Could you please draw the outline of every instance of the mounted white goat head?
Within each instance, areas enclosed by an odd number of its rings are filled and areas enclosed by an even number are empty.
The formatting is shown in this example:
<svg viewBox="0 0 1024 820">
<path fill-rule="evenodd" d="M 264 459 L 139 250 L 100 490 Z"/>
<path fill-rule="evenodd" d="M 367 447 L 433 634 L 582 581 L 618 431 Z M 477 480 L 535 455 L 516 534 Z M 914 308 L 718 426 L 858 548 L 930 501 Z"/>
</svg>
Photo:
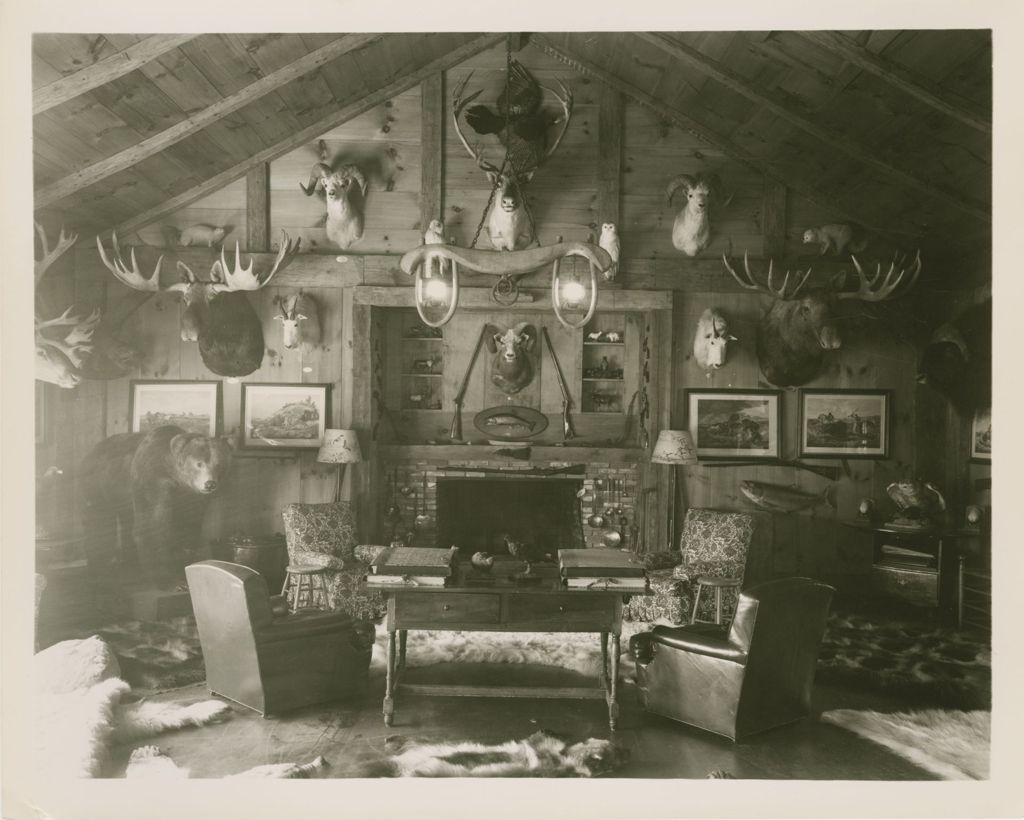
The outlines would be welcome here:
<svg viewBox="0 0 1024 820">
<path fill-rule="evenodd" d="M 710 378 L 710 371 L 718 369 L 726 362 L 728 342 L 737 340 L 735 336 L 729 334 L 727 321 L 719 310 L 711 308 L 704 310 L 699 319 L 693 345 L 693 355 L 698 366 L 705 370 Z"/>
<path fill-rule="evenodd" d="M 531 181 L 536 168 L 556 151 L 566 132 L 572 116 L 573 96 L 570 90 L 559 80 L 562 95 L 538 84 L 518 62 L 514 62 L 507 92 L 499 99 L 497 115 L 480 105 L 467 112 L 466 120 L 479 134 L 496 133 L 506 148 L 506 161 L 500 168 L 484 160 L 481 151 L 472 149 L 463 133 L 460 118 L 465 108 L 480 94 L 479 90 L 464 98 L 463 93 L 472 73 L 463 80 L 453 93 L 453 119 L 457 135 L 464 148 L 486 174 L 494 190 L 486 224 L 492 246 L 498 250 L 519 250 L 536 243 L 536 231 L 521 188 Z M 541 110 L 542 91 L 547 91 L 556 98 L 562 110 L 561 118 L 552 119 Z M 563 124 L 552 145 L 545 147 L 546 133 L 549 127 L 559 122 Z"/>
<path fill-rule="evenodd" d="M 246 376 L 261 366 L 264 350 L 264 339 L 260 320 L 244 293 L 258 290 L 267 284 L 274 275 L 288 265 L 298 252 L 301 240 L 291 241 L 283 231 L 280 247 L 269 273 L 253 272 L 253 260 L 244 268 L 240 260 L 240 250 L 237 242 L 233 269 L 229 267 L 222 248 L 218 260 L 212 264 L 209 281 L 200 281 L 187 265 L 179 261 L 176 265 L 183 281 L 161 288 L 159 278 L 163 255 L 158 259 L 152 275 L 147 278 L 140 273 L 135 256 L 135 249 L 131 249 L 131 269 L 127 267 L 121 254 L 116 235 L 112 234 L 112 259 L 108 258 L 98 235 L 97 245 L 103 263 L 119 281 L 136 290 L 154 292 L 162 290 L 181 293 L 185 308 L 181 320 L 181 339 L 188 341 L 197 340 L 202 361 L 215 374 L 231 377 Z"/>
<path fill-rule="evenodd" d="M 283 345 L 287 349 L 291 350 L 301 346 L 304 351 L 309 351 L 319 343 L 321 334 L 319 318 L 319 307 L 313 297 L 302 291 L 283 297 L 280 301 L 280 312 L 276 317 L 282 324 Z"/>
<path fill-rule="evenodd" d="M 365 204 L 368 184 L 365 176 L 355 164 L 336 164 L 328 161 L 326 143 L 320 139 L 320 161 L 313 165 L 307 184 L 299 186 L 308 197 L 322 192 L 326 202 L 326 217 L 325 228 L 328 239 L 343 251 L 363 237 Z"/>
<path fill-rule="evenodd" d="M 667 201 L 670 206 L 674 195 L 681 187 L 686 195 L 686 202 L 675 218 L 672 234 L 672 241 L 675 248 L 692 257 L 704 250 L 710 242 L 711 232 L 709 217 L 710 202 L 718 195 L 720 184 L 718 176 L 713 174 L 708 175 L 700 174 L 693 176 L 684 173 L 670 181 L 666 191 Z"/>
</svg>

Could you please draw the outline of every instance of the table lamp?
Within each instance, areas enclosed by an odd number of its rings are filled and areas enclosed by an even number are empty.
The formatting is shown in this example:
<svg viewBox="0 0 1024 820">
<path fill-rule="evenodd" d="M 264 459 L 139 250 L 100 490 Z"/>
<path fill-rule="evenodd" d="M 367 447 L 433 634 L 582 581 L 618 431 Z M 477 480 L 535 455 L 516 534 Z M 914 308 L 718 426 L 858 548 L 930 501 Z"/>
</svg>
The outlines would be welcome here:
<svg viewBox="0 0 1024 820">
<path fill-rule="evenodd" d="M 661 430 L 650 459 L 652 463 L 675 465 L 696 465 L 698 461 L 696 450 L 692 437 L 688 431 L 680 430 Z M 673 481 L 669 518 L 669 527 L 670 549 L 676 549 L 676 535 L 675 528 L 678 494 Z"/>
<path fill-rule="evenodd" d="M 317 455 L 317 461 L 321 463 L 339 464 L 335 500 L 340 501 L 345 465 L 349 463 L 354 463 L 362 461 L 361 451 L 355 429 L 326 429 L 324 433 L 324 439 Z"/>
</svg>

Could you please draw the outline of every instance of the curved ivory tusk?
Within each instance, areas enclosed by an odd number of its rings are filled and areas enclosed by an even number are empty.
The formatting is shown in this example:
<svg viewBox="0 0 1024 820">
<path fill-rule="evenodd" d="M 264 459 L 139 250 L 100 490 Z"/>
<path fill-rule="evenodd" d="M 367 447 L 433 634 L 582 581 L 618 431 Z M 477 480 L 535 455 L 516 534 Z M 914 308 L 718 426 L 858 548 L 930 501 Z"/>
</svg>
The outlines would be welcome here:
<svg viewBox="0 0 1024 820">
<path fill-rule="evenodd" d="M 569 256 L 580 256 L 585 258 L 602 274 L 613 264 L 608 252 L 596 245 L 577 241 L 571 241 L 516 251 L 501 251 L 478 249 L 468 249 L 445 245 L 422 245 L 407 252 L 400 261 L 401 270 L 410 275 L 422 268 L 426 259 L 443 258 L 463 266 L 472 272 L 499 276 L 506 275 L 524 275 Z"/>
</svg>

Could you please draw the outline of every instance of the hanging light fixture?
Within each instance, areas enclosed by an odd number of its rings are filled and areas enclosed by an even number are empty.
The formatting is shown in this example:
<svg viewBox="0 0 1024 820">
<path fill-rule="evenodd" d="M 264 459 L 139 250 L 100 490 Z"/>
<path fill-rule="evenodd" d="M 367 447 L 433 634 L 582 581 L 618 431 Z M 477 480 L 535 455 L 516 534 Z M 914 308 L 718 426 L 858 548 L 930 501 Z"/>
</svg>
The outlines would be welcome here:
<svg viewBox="0 0 1024 820">
<path fill-rule="evenodd" d="M 576 241 L 570 241 L 516 251 L 501 251 L 460 248 L 449 245 L 425 244 L 409 251 L 401 258 L 400 266 L 404 272 L 415 277 L 414 284 L 415 304 L 421 319 L 431 327 L 440 327 L 450 320 L 458 306 L 459 296 L 458 278 L 460 265 L 475 273 L 497 276 L 505 280 L 531 273 L 548 264 L 552 265 L 551 293 L 552 307 L 560 323 L 571 330 L 581 328 L 592 318 L 596 309 L 598 293 L 598 274 L 608 271 L 613 261 L 606 251 L 594 244 Z M 563 276 L 560 271 L 561 261 L 569 257 L 582 257 L 588 263 L 589 275 L 579 275 L 575 268 Z M 571 322 L 566 313 L 582 314 L 582 320 Z"/>
</svg>

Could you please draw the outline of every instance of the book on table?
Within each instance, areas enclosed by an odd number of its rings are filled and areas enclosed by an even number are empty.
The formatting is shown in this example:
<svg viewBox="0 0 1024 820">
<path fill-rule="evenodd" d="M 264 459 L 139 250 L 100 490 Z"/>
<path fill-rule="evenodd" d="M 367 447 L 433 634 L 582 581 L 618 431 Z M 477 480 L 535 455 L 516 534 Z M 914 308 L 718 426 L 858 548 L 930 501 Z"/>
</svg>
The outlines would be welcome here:
<svg viewBox="0 0 1024 820">
<path fill-rule="evenodd" d="M 366 579 L 367 585 L 372 586 L 390 587 L 399 586 L 413 586 L 444 587 L 448 578 L 441 576 L 386 575 L 374 574 L 369 574 Z"/>
<path fill-rule="evenodd" d="M 452 566 L 458 549 L 454 546 L 448 549 L 397 546 L 385 549 L 371 566 L 374 575 L 406 577 L 435 577 L 448 578 L 452 573 Z"/>
<path fill-rule="evenodd" d="M 645 592 L 647 588 L 647 580 L 643 577 L 578 577 L 566 579 L 567 589 L 585 589 L 605 591 L 638 592 Z"/>
<path fill-rule="evenodd" d="M 561 576 L 566 579 L 581 578 L 588 578 L 592 581 L 597 578 L 636 579 L 644 579 L 646 574 L 639 558 L 636 554 L 623 550 L 600 548 L 591 549 L 562 549 L 558 551 L 559 564 Z"/>
</svg>

